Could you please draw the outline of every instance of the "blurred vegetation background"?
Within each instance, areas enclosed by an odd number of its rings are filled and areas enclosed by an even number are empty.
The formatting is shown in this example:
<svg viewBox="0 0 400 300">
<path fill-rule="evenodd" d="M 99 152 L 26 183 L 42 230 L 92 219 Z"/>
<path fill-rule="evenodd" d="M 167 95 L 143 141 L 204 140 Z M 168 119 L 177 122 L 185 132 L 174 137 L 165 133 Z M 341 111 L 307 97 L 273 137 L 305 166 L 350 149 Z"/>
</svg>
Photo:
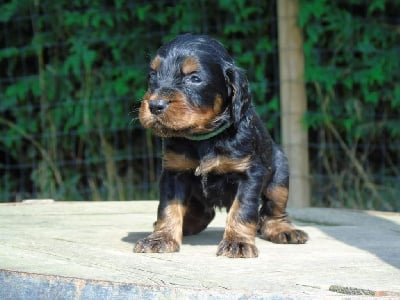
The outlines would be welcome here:
<svg viewBox="0 0 400 300">
<path fill-rule="evenodd" d="M 146 89 L 147 68 L 150 58 L 161 44 L 178 34 L 186 32 L 209 34 L 223 43 L 241 67 L 247 70 L 256 107 L 276 141 L 280 141 L 279 76 L 277 36 L 276 1 L 264 0 L 181 0 L 133 1 L 67 0 L 12 0 L 0 5 L 0 202 L 13 202 L 28 198 L 53 198 L 59 200 L 129 200 L 158 198 L 157 180 L 160 168 L 160 141 L 142 128 L 137 119 L 138 104 Z M 308 110 L 303 123 L 308 128 L 312 195 L 312 204 L 319 206 L 363 208 L 400 211 L 400 16 L 400 1 L 391 0 L 345 0 L 300 0 L 299 24 L 303 28 Z"/>
</svg>

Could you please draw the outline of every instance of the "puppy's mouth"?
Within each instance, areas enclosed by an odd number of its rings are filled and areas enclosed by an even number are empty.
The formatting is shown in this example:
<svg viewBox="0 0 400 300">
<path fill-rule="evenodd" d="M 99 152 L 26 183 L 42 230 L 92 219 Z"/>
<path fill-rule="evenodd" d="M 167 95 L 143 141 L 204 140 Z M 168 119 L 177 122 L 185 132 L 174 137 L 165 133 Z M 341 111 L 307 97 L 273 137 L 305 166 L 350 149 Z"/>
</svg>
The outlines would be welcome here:
<svg viewBox="0 0 400 300">
<path fill-rule="evenodd" d="M 186 137 L 195 134 L 200 134 L 210 132 L 219 126 L 226 118 L 226 114 L 221 112 L 222 104 L 222 100 L 221 96 L 216 96 L 213 107 L 196 107 L 191 104 L 182 92 L 175 90 L 166 95 L 158 93 L 152 94 L 149 92 L 146 93 L 141 104 L 139 115 L 140 121 L 144 127 L 152 130 L 154 134 L 163 137 Z"/>
</svg>

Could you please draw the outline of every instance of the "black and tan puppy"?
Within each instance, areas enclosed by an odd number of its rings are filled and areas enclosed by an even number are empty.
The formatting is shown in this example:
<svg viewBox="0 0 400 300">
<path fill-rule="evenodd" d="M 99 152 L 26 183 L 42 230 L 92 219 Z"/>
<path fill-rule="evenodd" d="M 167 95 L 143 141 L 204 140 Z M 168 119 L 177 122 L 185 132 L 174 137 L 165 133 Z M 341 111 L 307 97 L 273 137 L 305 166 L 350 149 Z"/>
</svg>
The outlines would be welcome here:
<svg viewBox="0 0 400 300">
<path fill-rule="evenodd" d="M 288 162 L 283 152 L 273 141 L 253 108 L 247 79 L 243 71 L 239 69 L 221 44 L 207 36 L 185 34 L 177 37 L 160 48 L 150 65 L 148 90 L 143 99 L 140 110 L 140 120 L 144 127 L 152 129 L 155 134 L 164 138 L 163 149 L 163 169 L 160 181 L 160 199 L 157 219 L 153 233 L 137 242 L 134 248 L 134 252 L 172 252 L 179 251 L 183 235 L 197 234 L 206 228 L 214 217 L 216 207 L 226 207 L 228 211 L 224 236 L 218 247 L 217 254 L 232 257 L 255 257 L 259 254 L 254 242 L 257 230 L 264 239 L 277 243 L 306 243 L 307 234 L 291 225 L 286 214 L 289 180 Z"/>
</svg>

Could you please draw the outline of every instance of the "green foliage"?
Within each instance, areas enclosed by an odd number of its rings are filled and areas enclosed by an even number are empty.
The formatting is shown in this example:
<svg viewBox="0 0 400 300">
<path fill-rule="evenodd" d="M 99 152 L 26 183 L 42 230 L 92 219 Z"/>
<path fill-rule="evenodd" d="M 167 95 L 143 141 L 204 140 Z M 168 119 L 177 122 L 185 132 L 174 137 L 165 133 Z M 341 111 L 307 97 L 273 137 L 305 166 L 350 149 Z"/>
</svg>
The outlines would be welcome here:
<svg viewBox="0 0 400 300">
<path fill-rule="evenodd" d="M 396 12 L 400 9 L 400 2 L 381 0 L 370 1 L 369 6 L 360 0 L 344 1 L 313 1 L 301 1 L 299 21 L 304 30 L 305 38 L 304 52 L 307 63 L 306 68 L 307 90 L 310 108 L 304 122 L 310 127 L 311 137 L 328 146 L 320 149 L 318 155 L 313 162 L 313 169 L 319 164 L 323 174 L 332 179 L 327 182 L 322 182 L 315 179 L 315 188 L 323 193 L 323 198 L 315 201 L 321 204 L 393 210 L 399 210 L 400 206 L 396 196 L 400 190 L 398 183 L 387 179 L 399 177 L 398 168 L 400 161 L 399 151 L 400 125 L 399 117 L 400 113 L 400 61 L 399 56 L 400 34 L 399 30 L 400 20 Z"/>
<path fill-rule="evenodd" d="M 0 34 L 0 97 L 0 158 L 0 173 L 7 172 L 1 179 L 0 201 L 11 201 L 26 197 L 52 197 L 62 200 L 108 199 L 112 200 L 154 197 L 160 143 L 142 130 L 137 122 L 131 122 L 137 112 L 137 106 L 146 89 L 147 65 L 150 57 L 162 43 L 183 32 L 207 33 L 223 41 L 244 69 L 249 70 L 249 77 L 254 88 L 254 98 L 264 116 L 278 110 L 276 91 L 269 88 L 266 74 L 272 74 L 268 67 L 274 59 L 275 44 L 266 24 L 269 16 L 274 14 L 274 9 L 270 10 L 272 1 L 260 3 L 256 1 L 189 1 L 103 1 L 51 0 L 29 1 L 14 0 L 0 5 L 0 24 L 3 29 Z M 263 106 L 265 99 L 275 97 L 274 105 Z M 277 120 L 269 118 L 269 126 Z"/>
</svg>

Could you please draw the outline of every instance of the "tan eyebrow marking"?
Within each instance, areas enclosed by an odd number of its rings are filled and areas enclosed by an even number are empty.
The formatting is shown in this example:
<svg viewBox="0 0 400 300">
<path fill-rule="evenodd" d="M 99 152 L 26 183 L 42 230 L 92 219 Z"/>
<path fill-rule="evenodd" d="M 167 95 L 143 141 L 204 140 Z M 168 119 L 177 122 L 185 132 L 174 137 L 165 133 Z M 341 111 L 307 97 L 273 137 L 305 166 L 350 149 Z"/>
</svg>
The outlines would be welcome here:
<svg viewBox="0 0 400 300">
<path fill-rule="evenodd" d="M 182 73 L 186 75 L 194 72 L 199 70 L 200 66 L 198 61 L 196 58 L 192 57 L 188 57 L 183 61 L 182 68 Z"/>
<path fill-rule="evenodd" d="M 157 55 L 152 61 L 150 65 L 151 68 L 156 71 L 160 68 L 161 62 L 161 57 Z"/>
</svg>

